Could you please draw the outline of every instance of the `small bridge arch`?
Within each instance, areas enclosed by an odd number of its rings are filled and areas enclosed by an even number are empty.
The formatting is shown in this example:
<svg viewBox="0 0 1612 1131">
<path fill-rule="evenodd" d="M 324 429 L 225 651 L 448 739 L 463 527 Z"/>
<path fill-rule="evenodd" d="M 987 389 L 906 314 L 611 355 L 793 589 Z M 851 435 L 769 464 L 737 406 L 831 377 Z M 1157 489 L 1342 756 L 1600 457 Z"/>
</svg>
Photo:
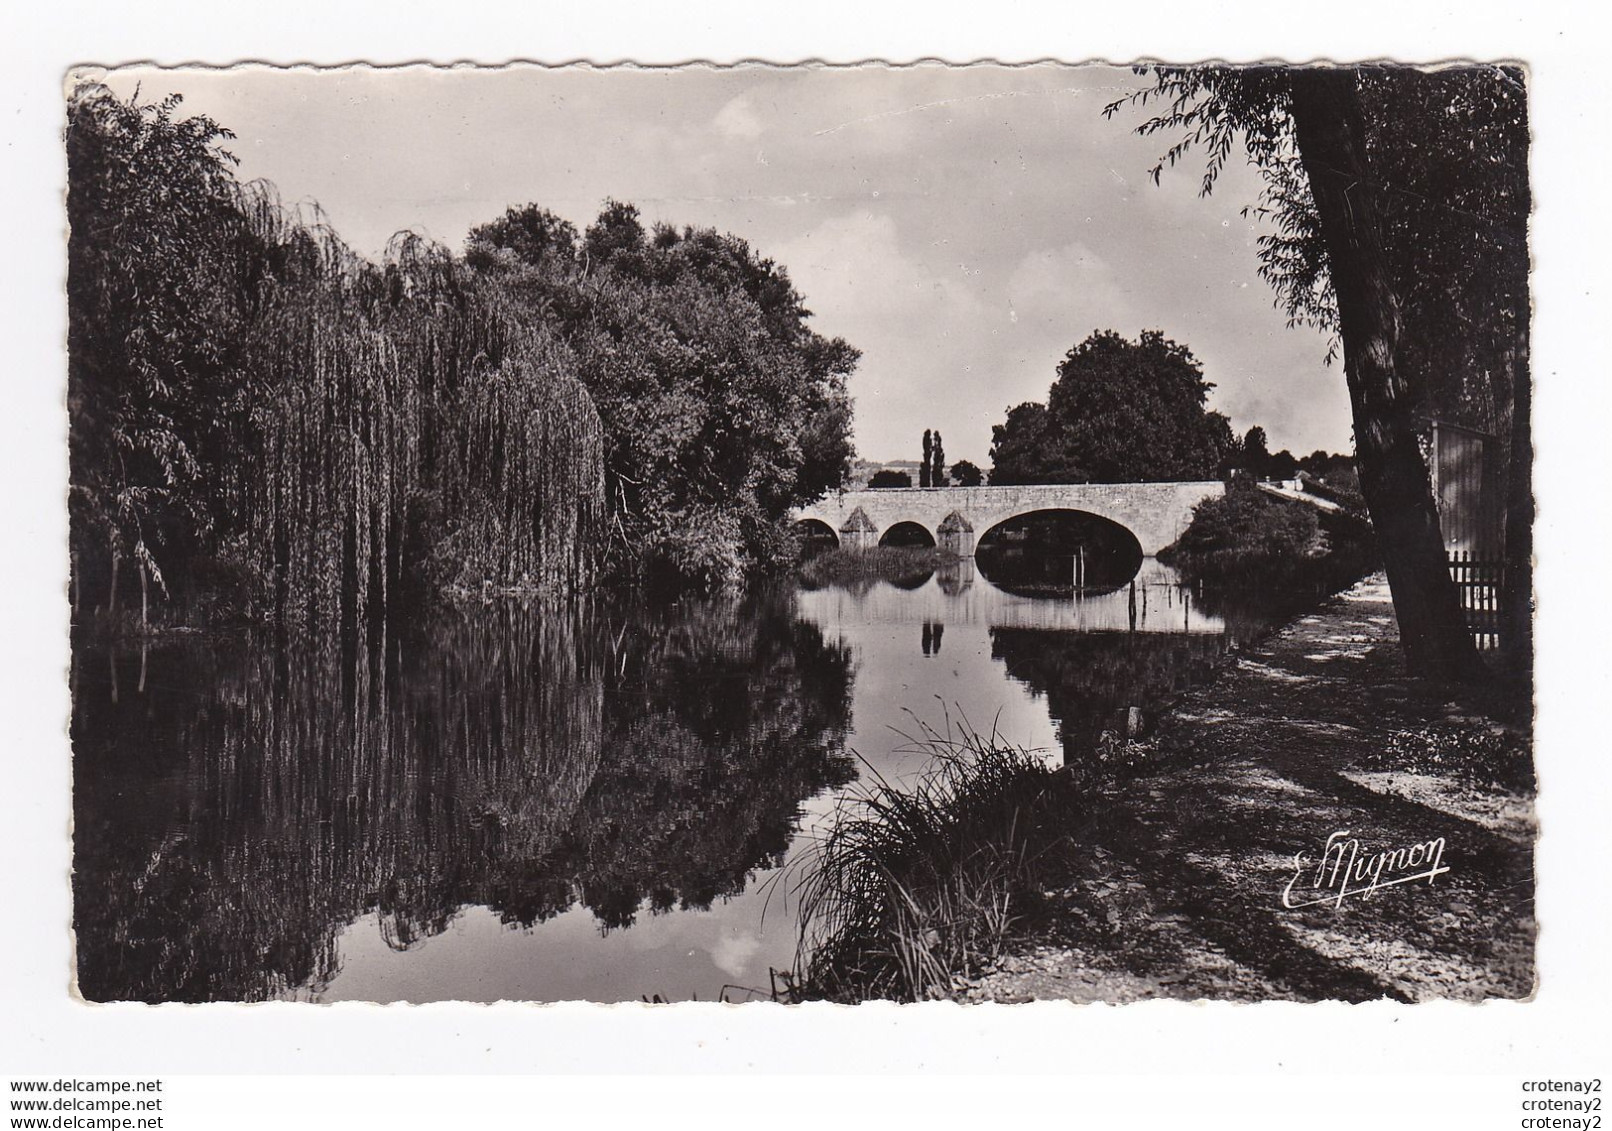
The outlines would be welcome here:
<svg viewBox="0 0 1612 1131">
<path fill-rule="evenodd" d="M 878 546 L 889 546 L 933 547 L 939 543 L 936 534 L 920 521 L 910 520 L 899 520 L 880 532 Z"/>
<path fill-rule="evenodd" d="M 840 545 L 840 535 L 831 525 L 819 518 L 803 518 L 797 520 L 795 526 L 807 547 L 836 548 Z"/>
</svg>

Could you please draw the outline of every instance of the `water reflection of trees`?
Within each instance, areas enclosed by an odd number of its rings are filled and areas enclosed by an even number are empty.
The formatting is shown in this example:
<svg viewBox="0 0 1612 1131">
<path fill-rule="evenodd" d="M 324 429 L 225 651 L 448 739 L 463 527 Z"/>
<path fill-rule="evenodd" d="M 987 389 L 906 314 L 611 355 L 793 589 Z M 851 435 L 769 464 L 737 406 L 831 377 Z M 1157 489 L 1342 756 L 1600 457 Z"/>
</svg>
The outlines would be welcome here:
<svg viewBox="0 0 1612 1131">
<path fill-rule="evenodd" d="M 546 873 L 573 877 L 578 898 L 608 928 L 630 925 L 646 898 L 654 911 L 704 906 L 742 891 L 754 869 L 781 865 L 804 799 L 856 776 L 844 746 L 850 720 L 851 657 L 846 646 L 826 644 L 817 628 L 795 620 L 787 603 L 769 600 L 738 605 L 722 602 L 644 613 L 618 626 L 622 640 L 605 692 L 609 750 L 563 839 L 543 865 Z M 513 897 L 488 900 L 509 920 L 529 924 L 566 908 L 550 888 L 538 884 Z"/>
<path fill-rule="evenodd" d="M 75 656 L 75 910 L 81 991 L 91 1000 L 253 1000 L 328 983 L 338 972 L 337 933 L 358 916 L 377 913 L 387 942 L 400 950 L 442 931 L 465 904 L 487 904 L 509 922 L 531 924 L 582 903 L 608 928 L 630 924 L 641 908 L 701 907 L 743 889 L 751 871 L 780 861 L 803 799 L 855 775 L 843 745 L 849 723 L 850 653 L 794 619 L 786 602 L 760 599 L 668 611 L 558 615 L 510 608 L 447 616 L 353 656 L 312 643 L 191 643 L 128 656 L 80 649 Z"/>
<path fill-rule="evenodd" d="M 1116 713 L 1134 705 L 1149 712 L 1172 694 L 1207 677 L 1225 648 L 1225 639 L 1219 635 L 1106 632 L 1076 632 L 1000 627 L 991 629 L 993 659 L 1002 660 L 1010 676 L 1044 698 L 1062 744 L 1065 764 L 1080 764 L 1093 753 L 1103 730 L 1114 727 Z"/>
</svg>

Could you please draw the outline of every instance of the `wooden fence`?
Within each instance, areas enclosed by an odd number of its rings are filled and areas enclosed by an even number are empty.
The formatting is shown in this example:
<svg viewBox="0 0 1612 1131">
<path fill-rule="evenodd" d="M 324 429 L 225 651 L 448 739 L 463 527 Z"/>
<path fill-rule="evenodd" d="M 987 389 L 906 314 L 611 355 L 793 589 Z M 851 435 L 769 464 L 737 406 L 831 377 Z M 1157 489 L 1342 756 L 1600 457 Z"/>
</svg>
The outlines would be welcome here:
<svg viewBox="0 0 1612 1131">
<path fill-rule="evenodd" d="M 1497 649 L 1500 643 L 1501 601 L 1504 582 L 1504 562 L 1490 558 L 1481 558 L 1468 550 L 1449 553 L 1449 565 L 1459 596 L 1469 630 L 1473 633 L 1476 645 L 1481 650 Z"/>
</svg>

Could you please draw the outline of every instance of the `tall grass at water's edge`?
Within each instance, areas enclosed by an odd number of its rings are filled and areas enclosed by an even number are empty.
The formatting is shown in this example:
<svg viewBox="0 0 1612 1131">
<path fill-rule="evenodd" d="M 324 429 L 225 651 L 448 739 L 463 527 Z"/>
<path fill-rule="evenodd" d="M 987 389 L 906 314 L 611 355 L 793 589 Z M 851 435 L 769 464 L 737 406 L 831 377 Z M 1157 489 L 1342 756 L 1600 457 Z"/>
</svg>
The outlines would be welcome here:
<svg viewBox="0 0 1612 1131">
<path fill-rule="evenodd" d="M 865 550 L 831 549 L 808 559 L 799 566 L 799 577 L 808 585 L 819 586 L 840 582 L 891 580 L 898 581 L 915 580 L 926 576 L 948 561 L 955 560 L 955 556 L 935 547 L 894 547 L 882 546 Z"/>
<path fill-rule="evenodd" d="M 1036 754 L 975 731 L 965 723 L 956 731 L 948 718 L 944 734 L 922 725 L 911 746 L 932 755 L 932 764 L 910 788 L 897 787 L 875 773 L 865 791 L 842 802 L 812 861 L 813 870 L 800 886 L 799 935 L 795 969 L 784 985 L 787 1001 L 923 1000 L 946 996 L 957 977 L 975 971 L 1002 953 L 1033 892 L 1038 859 L 1068 836 L 1055 814 L 1065 811 L 1073 784 Z"/>
</svg>

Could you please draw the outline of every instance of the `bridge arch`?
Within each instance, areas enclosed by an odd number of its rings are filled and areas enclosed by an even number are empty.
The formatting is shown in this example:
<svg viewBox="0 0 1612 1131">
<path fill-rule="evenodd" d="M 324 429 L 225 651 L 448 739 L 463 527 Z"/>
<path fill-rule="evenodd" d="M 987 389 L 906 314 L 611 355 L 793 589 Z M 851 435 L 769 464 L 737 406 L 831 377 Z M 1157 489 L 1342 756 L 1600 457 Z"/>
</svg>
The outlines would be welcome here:
<svg viewBox="0 0 1612 1131">
<path fill-rule="evenodd" d="M 981 573 L 998 586 L 1068 585 L 1075 574 L 1077 557 L 1082 586 L 1101 589 L 1120 586 L 1136 576 L 1146 555 L 1137 533 L 1119 519 L 1070 506 L 1040 506 L 996 516 L 975 542 L 975 556 Z"/>
<path fill-rule="evenodd" d="M 836 548 L 840 545 L 840 536 L 831 524 L 815 517 L 805 517 L 796 521 L 795 528 L 804 548 L 811 550 L 820 547 L 825 549 Z"/>
<path fill-rule="evenodd" d="M 937 544 L 934 534 L 922 523 L 911 520 L 901 520 L 891 524 L 880 535 L 878 545 L 890 547 L 902 546 L 925 547 L 933 547 Z"/>
<path fill-rule="evenodd" d="M 1042 518 L 1071 520 L 1112 537 L 1119 537 L 1135 548 L 1136 556 L 1143 556 L 1141 544 L 1135 532 L 1120 520 L 1076 507 L 1058 506 L 1036 506 L 990 517 L 989 524 L 976 537 L 976 548 L 986 543 L 1003 540 L 1013 527 L 1025 524 L 1027 520 Z"/>
</svg>

